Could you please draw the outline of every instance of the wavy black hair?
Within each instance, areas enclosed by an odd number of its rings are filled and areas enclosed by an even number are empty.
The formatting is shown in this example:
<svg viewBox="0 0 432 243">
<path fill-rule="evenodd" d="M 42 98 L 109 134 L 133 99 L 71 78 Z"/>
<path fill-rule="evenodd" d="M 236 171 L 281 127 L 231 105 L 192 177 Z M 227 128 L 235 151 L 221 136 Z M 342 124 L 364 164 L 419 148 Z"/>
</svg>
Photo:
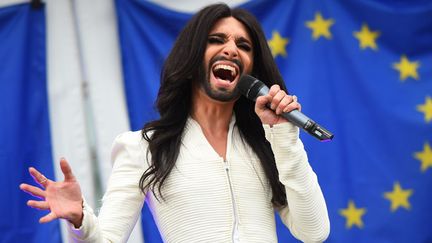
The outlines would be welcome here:
<svg viewBox="0 0 432 243">
<path fill-rule="evenodd" d="M 242 9 L 230 9 L 226 4 L 215 4 L 204 8 L 193 16 L 179 35 L 171 51 L 164 64 L 161 75 L 161 83 L 156 102 L 156 106 L 160 114 L 160 118 L 146 124 L 142 130 L 142 136 L 148 143 L 148 151 L 151 155 L 150 166 L 143 174 L 140 180 L 139 185 L 142 191 L 158 189 L 159 194 L 162 195 L 161 189 L 164 182 L 172 170 L 178 157 L 183 133 L 188 117 L 191 111 L 191 102 L 193 81 L 203 77 L 205 71 L 203 61 L 209 33 L 213 25 L 222 18 L 233 17 L 242 23 L 246 28 L 253 42 L 254 58 L 252 75 L 265 82 L 267 86 L 278 84 L 282 89 L 287 90 L 275 63 L 260 24 L 252 14 Z M 243 138 L 252 149 L 260 160 L 264 171 L 270 183 L 273 195 L 272 203 L 277 206 L 287 205 L 285 189 L 279 179 L 274 157 L 271 147 L 265 136 L 261 121 L 254 111 L 254 103 L 242 96 L 235 102 L 234 111 L 236 118 L 236 124 Z"/>
</svg>

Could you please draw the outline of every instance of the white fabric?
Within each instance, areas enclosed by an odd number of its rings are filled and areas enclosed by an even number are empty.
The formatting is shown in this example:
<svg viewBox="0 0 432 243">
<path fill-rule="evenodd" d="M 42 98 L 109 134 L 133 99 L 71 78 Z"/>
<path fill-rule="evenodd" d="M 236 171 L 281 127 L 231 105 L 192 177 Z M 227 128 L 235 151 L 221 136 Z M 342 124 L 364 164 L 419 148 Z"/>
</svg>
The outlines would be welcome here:
<svg viewBox="0 0 432 243">
<path fill-rule="evenodd" d="M 7 6 L 13 5 L 25 3 L 29 3 L 31 1 L 29 0 L 0 0 L 0 8 L 5 7 L 9 7 Z"/>
<path fill-rule="evenodd" d="M 63 180 L 63 174 L 60 169 L 59 162 L 60 157 L 65 157 L 71 165 L 75 175 L 79 181 L 83 192 L 87 197 L 89 204 L 95 206 L 96 201 L 93 180 L 93 176 L 90 159 L 90 153 L 87 141 L 81 80 L 81 72 L 77 47 L 77 41 L 70 1 L 66 0 L 46 0 L 47 64 L 47 75 L 51 132 L 53 156 L 56 180 Z M 66 237 L 66 229 L 65 224 L 62 224 L 62 236 Z"/>
<path fill-rule="evenodd" d="M 193 13 L 210 4 L 220 3 L 223 2 L 227 4 L 231 7 L 234 7 L 249 1 L 247 0 L 227 0 L 223 1 L 219 0 L 202 0 L 198 1 L 194 0 L 184 0 L 180 1 L 176 0 L 148 0 L 154 3 L 170 9 L 174 11 L 184 12 L 189 13 Z"/>
<path fill-rule="evenodd" d="M 266 137 L 270 143 L 275 156 L 276 163 L 279 173 L 279 179 L 285 186 L 289 206 L 278 210 L 282 220 L 286 226 L 287 225 L 293 235 L 297 238 L 305 242 L 319 242 L 327 238 L 330 231 L 330 225 L 326 205 L 316 175 L 307 161 L 307 156 L 302 143 L 298 136 L 299 129 L 287 122 L 287 126 L 282 125 L 278 125 L 271 128 L 268 125 L 264 126 Z"/>
<path fill-rule="evenodd" d="M 114 7 L 114 1 L 98 0 L 75 0 L 77 17 L 80 34 L 80 40 L 88 85 L 88 89 L 94 121 L 96 145 L 102 186 L 104 191 L 111 171 L 112 165 L 110 162 L 110 151 L 113 139 L 121 132 L 129 130 L 129 123 L 123 85 L 123 79 L 121 69 L 119 43 L 115 10 Z"/>
<path fill-rule="evenodd" d="M 185 131 L 179 157 L 174 168 L 165 183 L 163 190 L 165 201 L 157 201 L 151 192 L 147 193 L 147 200 L 163 237 L 166 242 L 233 242 L 233 231 L 234 213 L 228 179 L 223 159 L 217 154 L 206 140 L 198 123 L 189 118 Z M 138 182 L 142 174 L 147 167 L 146 156 L 147 143 L 142 139 L 140 132 L 128 132 L 117 137 L 114 144 L 112 155 L 115 162 L 99 217 L 94 216 L 89 208 L 85 206 L 83 223 L 80 229 L 75 229 L 70 225 L 70 238 L 80 242 L 125 242 L 137 219 L 145 197 L 138 187 Z M 287 123 L 270 127 L 265 126 L 266 135 L 275 153 L 281 181 L 285 184 L 289 206 L 279 210 L 284 222 L 295 236 L 305 242 L 315 242 L 324 240 L 329 235 L 329 222 L 325 202 L 315 175 L 309 164 L 302 144 L 298 137 L 298 129 Z M 274 210 L 271 202 L 272 194 L 268 182 L 257 158 L 242 140 L 233 120 L 230 125 L 226 157 L 229 165 L 236 210 L 238 214 L 239 242 L 277 242 L 275 230 Z"/>
</svg>

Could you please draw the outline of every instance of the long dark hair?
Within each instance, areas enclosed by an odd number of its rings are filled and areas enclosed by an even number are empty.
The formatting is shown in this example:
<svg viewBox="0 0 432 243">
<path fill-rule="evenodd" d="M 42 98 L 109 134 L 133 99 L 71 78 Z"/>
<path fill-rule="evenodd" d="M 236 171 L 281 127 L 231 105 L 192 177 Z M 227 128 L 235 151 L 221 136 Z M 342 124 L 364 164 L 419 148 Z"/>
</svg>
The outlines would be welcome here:
<svg viewBox="0 0 432 243">
<path fill-rule="evenodd" d="M 141 177 L 139 185 L 142 191 L 149 189 L 153 191 L 157 188 L 160 195 L 162 186 L 174 166 L 179 154 L 183 132 L 191 109 L 191 103 L 193 80 L 205 75 L 203 60 L 209 33 L 211 28 L 219 19 L 232 16 L 242 23 L 247 29 L 253 42 L 254 58 L 254 64 L 252 75 L 264 81 L 268 86 L 279 84 L 282 89 L 286 90 L 284 83 L 275 63 L 260 25 L 253 15 L 243 9 L 230 9 L 226 4 L 214 4 L 203 9 L 193 16 L 178 37 L 163 67 L 161 75 L 161 84 L 156 102 L 156 106 L 160 114 L 160 118 L 145 125 L 142 131 L 142 136 L 148 143 L 147 157 L 151 156 L 149 167 Z M 243 138 L 253 150 L 260 160 L 265 173 L 270 183 L 273 194 L 272 203 L 277 206 L 287 205 L 285 187 L 279 180 L 273 152 L 265 136 L 261 121 L 254 111 L 254 104 L 242 96 L 236 102 L 234 106 L 234 112 L 236 116 L 236 124 Z"/>
</svg>

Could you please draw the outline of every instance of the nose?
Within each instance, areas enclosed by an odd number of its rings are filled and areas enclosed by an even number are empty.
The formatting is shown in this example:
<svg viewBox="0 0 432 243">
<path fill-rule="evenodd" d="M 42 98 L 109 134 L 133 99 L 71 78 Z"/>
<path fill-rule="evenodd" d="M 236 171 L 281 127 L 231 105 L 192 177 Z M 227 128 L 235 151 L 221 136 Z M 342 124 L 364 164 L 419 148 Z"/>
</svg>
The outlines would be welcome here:
<svg viewBox="0 0 432 243">
<path fill-rule="evenodd" d="M 238 49 L 236 44 L 234 40 L 229 40 L 231 41 L 226 42 L 224 47 L 223 50 L 223 55 L 230 59 L 238 57 Z"/>
</svg>

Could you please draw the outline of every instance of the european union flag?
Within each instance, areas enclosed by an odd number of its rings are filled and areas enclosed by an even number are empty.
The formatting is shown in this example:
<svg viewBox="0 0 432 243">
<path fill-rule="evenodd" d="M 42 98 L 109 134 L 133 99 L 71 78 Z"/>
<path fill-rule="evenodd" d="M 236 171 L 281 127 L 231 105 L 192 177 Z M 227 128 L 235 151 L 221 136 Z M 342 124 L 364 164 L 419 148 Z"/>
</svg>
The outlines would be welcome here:
<svg viewBox="0 0 432 243">
<path fill-rule="evenodd" d="M 297 95 L 305 113 L 334 133 L 336 138 L 330 143 L 320 143 L 306 134 L 301 136 L 309 155 L 310 162 L 317 174 L 327 202 L 332 227 L 328 242 L 431 242 L 432 196 L 429 189 L 432 183 L 432 4 L 428 1 L 391 2 L 387 1 L 327 1 L 321 0 L 279 1 L 250 1 L 241 6 L 252 12 L 261 22 L 267 36 L 269 45 L 282 73 L 290 93 Z M 156 116 L 153 106 L 159 82 L 160 68 L 176 36 L 191 15 L 176 12 L 142 0 L 116 0 L 119 25 L 125 82 L 132 129 L 140 129 L 146 121 Z M 149 217 L 146 213 L 143 219 L 145 242 L 159 242 L 159 238 L 154 228 L 149 228 Z M 283 225 L 278 221 L 278 235 L 280 243 L 294 241 Z"/>
</svg>

